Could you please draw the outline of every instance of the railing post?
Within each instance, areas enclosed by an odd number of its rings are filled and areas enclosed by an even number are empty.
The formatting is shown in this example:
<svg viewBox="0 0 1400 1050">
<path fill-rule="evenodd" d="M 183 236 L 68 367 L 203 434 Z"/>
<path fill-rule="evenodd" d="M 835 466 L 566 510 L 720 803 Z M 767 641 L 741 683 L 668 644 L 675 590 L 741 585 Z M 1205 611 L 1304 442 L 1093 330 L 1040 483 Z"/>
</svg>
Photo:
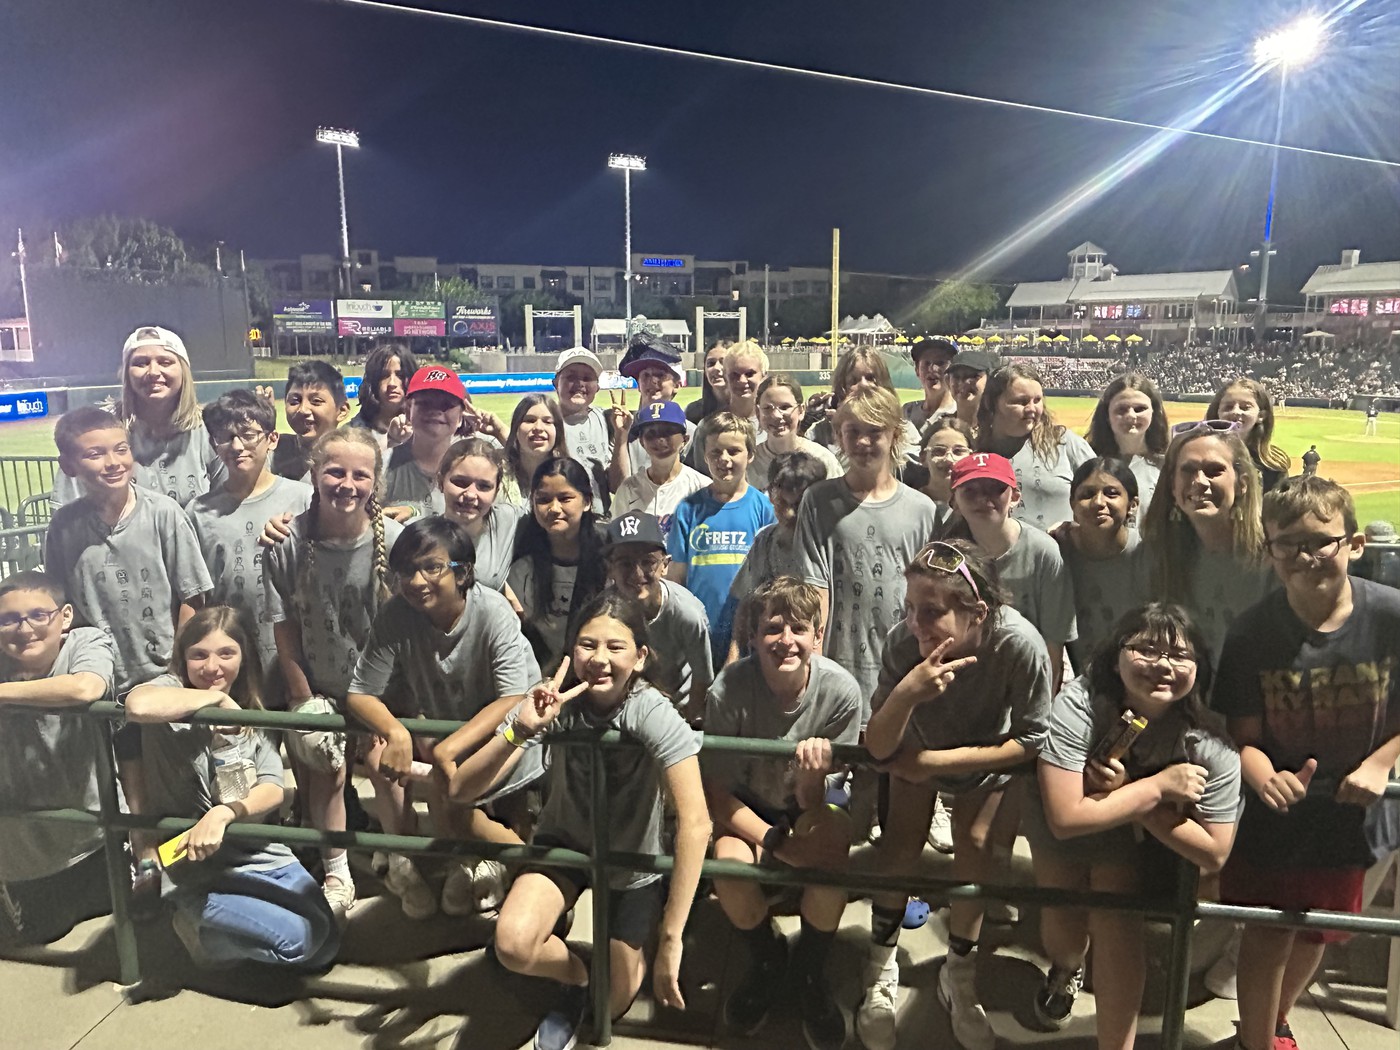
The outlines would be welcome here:
<svg viewBox="0 0 1400 1050">
<path fill-rule="evenodd" d="M 611 1043 L 609 902 L 610 894 L 610 866 L 607 860 L 611 848 L 608 820 L 610 811 L 604 750 L 601 742 L 595 740 L 589 744 L 592 781 L 592 877 L 593 953 L 590 979 L 594 1014 L 594 1046 L 605 1047 Z"/>
<path fill-rule="evenodd" d="M 1195 865 L 1178 859 L 1174 897 L 1175 910 L 1171 923 L 1171 943 L 1161 1027 L 1161 1050 L 1181 1050 L 1184 1036 L 1184 1023 L 1189 991 L 1191 951 L 1200 870 Z"/>
<path fill-rule="evenodd" d="M 98 732 L 97 782 L 104 846 L 105 861 L 112 907 L 112 918 L 117 950 L 120 983 L 128 988 L 141 982 L 139 954 L 135 929 L 131 916 L 131 876 L 125 853 L 126 833 L 112 824 L 120 816 L 113 740 L 114 722 L 101 718 Z"/>
</svg>

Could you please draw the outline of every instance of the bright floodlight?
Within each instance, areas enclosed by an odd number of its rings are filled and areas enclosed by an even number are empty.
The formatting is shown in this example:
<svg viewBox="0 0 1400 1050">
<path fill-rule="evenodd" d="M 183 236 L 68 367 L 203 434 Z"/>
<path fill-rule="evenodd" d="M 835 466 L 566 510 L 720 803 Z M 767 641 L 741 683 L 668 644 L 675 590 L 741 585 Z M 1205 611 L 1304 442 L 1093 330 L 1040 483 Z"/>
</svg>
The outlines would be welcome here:
<svg viewBox="0 0 1400 1050">
<path fill-rule="evenodd" d="M 1254 60 L 1261 65 L 1279 65 L 1287 67 L 1298 67 L 1312 60 L 1321 49 L 1326 37 L 1326 23 L 1319 15 L 1307 15 L 1257 41 L 1254 47 Z"/>
<path fill-rule="evenodd" d="M 635 155 L 614 153 L 609 155 L 608 162 L 608 167 L 612 169 L 636 171 L 646 171 L 646 162 L 644 157 Z"/>
<path fill-rule="evenodd" d="M 348 148 L 359 148 L 360 143 L 357 132 L 352 130 L 323 127 L 318 127 L 315 138 L 317 142 L 336 145 Z"/>
</svg>

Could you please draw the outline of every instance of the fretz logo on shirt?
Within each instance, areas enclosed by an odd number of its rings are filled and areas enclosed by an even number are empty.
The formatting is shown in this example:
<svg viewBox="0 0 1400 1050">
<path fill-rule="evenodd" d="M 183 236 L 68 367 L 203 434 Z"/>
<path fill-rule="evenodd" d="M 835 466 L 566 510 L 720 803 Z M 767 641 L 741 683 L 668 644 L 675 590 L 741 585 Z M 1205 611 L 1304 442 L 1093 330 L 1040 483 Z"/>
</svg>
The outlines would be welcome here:
<svg viewBox="0 0 1400 1050">
<path fill-rule="evenodd" d="M 690 531 L 688 539 L 691 548 L 698 553 L 714 550 L 747 550 L 749 543 L 747 530 L 730 531 L 712 530 L 708 524 L 700 524 Z"/>
</svg>

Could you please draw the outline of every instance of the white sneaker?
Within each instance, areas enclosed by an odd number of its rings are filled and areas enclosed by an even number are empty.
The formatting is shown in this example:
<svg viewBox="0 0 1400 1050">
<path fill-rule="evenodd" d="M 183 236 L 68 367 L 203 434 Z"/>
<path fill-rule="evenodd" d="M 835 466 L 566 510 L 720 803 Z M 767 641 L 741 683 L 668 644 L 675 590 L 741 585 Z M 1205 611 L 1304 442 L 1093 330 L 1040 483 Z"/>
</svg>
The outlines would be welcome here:
<svg viewBox="0 0 1400 1050">
<path fill-rule="evenodd" d="M 472 876 L 474 896 L 474 904 L 477 911 L 483 913 L 497 911 L 503 903 L 506 891 L 507 871 L 500 862 L 490 859 L 484 859 L 477 864 Z"/>
<path fill-rule="evenodd" d="M 337 922 L 343 924 L 356 902 L 356 888 L 352 880 L 346 879 L 330 874 L 325 877 L 322 887 L 324 896 Z"/>
<path fill-rule="evenodd" d="M 892 962 L 869 978 L 867 989 L 856 1013 L 855 1024 L 856 1031 L 867 1050 L 895 1050 L 897 1031 L 898 963 Z"/>
<path fill-rule="evenodd" d="M 1205 988 L 1218 998 L 1232 1000 L 1237 999 L 1237 979 L 1238 958 L 1242 928 L 1237 925 L 1220 956 L 1206 972 L 1203 981 Z"/>
<path fill-rule="evenodd" d="M 389 854 L 383 851 L 376 850 L 372 853 L 370 866 L 373 873 L 381 879 L 388 870 L 389 860 Z"/>
<path fill-rule="evenodd" d="M 985 900 L 983 917 L 985 922 L 995 925 L 1015 926 L 1020 922 L 1020 914 L 1019 909 L 1016 905 L 1004 900 L 989 898 Z"/>
<path fill-rule="evenodd" d="M 457 917 L 469 915 L 475 911 L 475 904 L 473 870 L 470 862 L 455 862 L 451 864 L 441 895 L 441 909 L 447 915 Z"/>
<path fill-rule="evenodd" d="M 941 854 L 949 855 L 954 852 L 950 811 L 944 804 L 941 796 L 937 796 L 927 839 L 929 846 Z"/>
<path fill-rule="evenodd" d="M 964 1050 L 995 1050 L 996 1037 L 983 1008 L 977 998 L 974 984 L 977 950 L 975 949 L 965 957 L 959 957 L 950 952 L 939 974 L 938 991 L 940 1001 L 949 1012 L 954 1036 Z"/>
<path fill-rule="evenodd" d="M 409 857 L 400 855 L 391 855 L 387 872 L 384 879 L 385 888 L 399 898 L 405 916 L 415 920 L 424 919 L 434 914 L 438 909 L 437 899 Z"/>
</svg>

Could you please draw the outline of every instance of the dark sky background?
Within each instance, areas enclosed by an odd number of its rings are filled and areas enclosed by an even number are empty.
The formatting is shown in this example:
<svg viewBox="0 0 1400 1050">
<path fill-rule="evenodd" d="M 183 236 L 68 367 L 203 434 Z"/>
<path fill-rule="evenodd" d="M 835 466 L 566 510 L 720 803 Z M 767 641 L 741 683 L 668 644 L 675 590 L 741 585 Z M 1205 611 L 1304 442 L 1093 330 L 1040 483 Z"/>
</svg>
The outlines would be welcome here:
<svg viewBox="0 0 1400 1050">
<path fill-rule="evenodd" d="M 14 0 L 0 14 L 0 220 L 44 238 L 55 223 L 105 212 L 154 218 L 194 241 L 224 240 L 258 258 L 335 250 L 338 234 L 333 151 L 312 141 L 318 123 L 356 127 L 365 147 L 346 157 L 352 245 L 459 261 L 606 263 L 621 258 L 622 179 L 604 166 L 610 150 L 645 153 L 650 169 L 632 182 L 635 249 L 785 264 L 826 264 L 831 226 L 841 226 L 846 268 L 913 273 L 955 272 L 1018 231 L 1103 166 L 1141 149 L 1150 133 L 984 105 L 934 99 L 314 0 Z M 755 0 L 551 2 L 433 0 L 463 12 L 1150 121 L 1170 122 L 1242 73 L 1250 41 L 1302 10 L 1283 0 L 966 0 Z M 1058 278 L 1069 247 L 1091 238 L 1126 272 L 1224 267 L 1242 263 L 1260 237 L 1270 151 L 1254 147 L 1187 138 L 995 267 L 994 277 Z M 1400 161 L 1400 0 L 1369 0 L 1340 19 L 1325 57 L 1291 79 L 1283 142 Z M 1400 169 L 1285 153 L 1277 225 L 1279 293 L 1293 292 L 1314 266 L 1358 246 L 1364 260 L 1400 257 Z M 1270 138 L 1278 83 L 1274 74 L 1227 102 L 1205 127 L 1224 134 Z"/>
</svg>

